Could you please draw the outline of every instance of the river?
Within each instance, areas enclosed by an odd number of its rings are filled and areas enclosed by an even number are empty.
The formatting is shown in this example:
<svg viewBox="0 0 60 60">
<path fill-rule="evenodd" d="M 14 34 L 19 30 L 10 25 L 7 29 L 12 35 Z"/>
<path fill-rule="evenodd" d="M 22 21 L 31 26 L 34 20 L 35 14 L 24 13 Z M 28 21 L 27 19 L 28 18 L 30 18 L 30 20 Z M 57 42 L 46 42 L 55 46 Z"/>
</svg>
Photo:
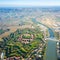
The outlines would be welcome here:
<svg viewBox="0 0 60 60">
<path fill-rule="evenodd" d="M 46 55 L 44 56 L 44 60 L 57 60 L 57 56 L 56 47 L 56 41 L 54 41 L 54 37 L 55 39 L 54 34 L 54 33 L 52 29 L 45 25 L 39 22 L 35 19 L 32 19 L 32 23 L 33 22 L 36 24 L 40 24 L 48 28 L 48 31 L 50 35 L 49 38 L 53 39 L 52 40 L 48 39 L 46 51 Z"/>
</svg>

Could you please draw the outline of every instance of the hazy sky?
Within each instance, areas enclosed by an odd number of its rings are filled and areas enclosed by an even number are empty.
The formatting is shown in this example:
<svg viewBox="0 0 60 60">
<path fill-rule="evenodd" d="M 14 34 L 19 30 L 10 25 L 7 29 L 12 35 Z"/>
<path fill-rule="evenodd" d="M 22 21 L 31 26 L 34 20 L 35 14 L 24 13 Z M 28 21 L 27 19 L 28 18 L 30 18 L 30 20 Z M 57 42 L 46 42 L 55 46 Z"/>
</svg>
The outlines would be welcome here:
<svg viewBox="0 0 60 60">
<path fill-rule="evenodd" d="M 60 6 L 60 0 L 0 0 L 0 7 L 16 7 L 27 6 L 25 7 L 30 6 Z"/>
</svg>

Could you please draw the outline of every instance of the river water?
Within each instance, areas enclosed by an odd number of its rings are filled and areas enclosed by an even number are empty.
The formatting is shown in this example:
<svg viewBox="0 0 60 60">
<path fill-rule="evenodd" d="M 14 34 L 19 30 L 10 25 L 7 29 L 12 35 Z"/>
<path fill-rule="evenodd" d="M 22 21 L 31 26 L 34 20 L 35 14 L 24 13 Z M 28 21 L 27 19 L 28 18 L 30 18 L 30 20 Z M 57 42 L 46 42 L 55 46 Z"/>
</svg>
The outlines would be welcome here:
<svg viewBox="0 0 60 60">
<path fill-rule="evenodd" d="M 57 56 L 56 49 L 56 42 L 51 40 L 48 40 L 46 51 L 46 53 L 45 60 L 57 60 Z"/>
<path fill-rule="evenodd" d="M 56 45 L 56 41 L 54 41 L 54 31 L 53 33 L 52 29 L 48 28 L 49 34 L 50 34 L 49 38 L 53 39 L 51 40 L 49 39 L 47 44 L 46 53 L 45 60 L 57 60 L 57 56 Z"/>
<path fill-rule="evenodd" d="M 52 40 L 48 39 L 46 51 L 46 56 L 45 54 L 44 60 L 57 60 L 57 56 L 56 47 L 56 41 L 54 41 L 54 33 L 52 29 L 45 25 L 39 22 L 35 19 L 32 19 L 32 21 L 36 24 L 40 24 L 48 28 L 48 31 L 50 35 L 49 38 L 53 39 Z"/>
</svg>

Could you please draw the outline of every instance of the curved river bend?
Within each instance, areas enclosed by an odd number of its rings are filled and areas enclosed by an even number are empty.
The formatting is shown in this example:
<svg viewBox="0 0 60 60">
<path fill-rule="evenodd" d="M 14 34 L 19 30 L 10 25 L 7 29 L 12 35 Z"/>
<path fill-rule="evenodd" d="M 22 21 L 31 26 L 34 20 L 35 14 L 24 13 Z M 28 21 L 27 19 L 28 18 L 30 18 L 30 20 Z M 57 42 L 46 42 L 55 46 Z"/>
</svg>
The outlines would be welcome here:
<svg viewBox="0 0 60 60">
<path fill-rule="evenodd" d="M 50 35 L 49 38 L 53 39 L 51 40 L 49 39 L 47 43 L 46 54 L 44 58 L 44 60 L 57 60 L 57 56 L 56 47 L 56 41 L 54 41 L 54 33 L 52 29 L 45 25 L 39 22 L 35 19 L 32 19 L 32 21 L 36 24 L 40 24 L 48 28 L 48 31 Z"/>
</svg>

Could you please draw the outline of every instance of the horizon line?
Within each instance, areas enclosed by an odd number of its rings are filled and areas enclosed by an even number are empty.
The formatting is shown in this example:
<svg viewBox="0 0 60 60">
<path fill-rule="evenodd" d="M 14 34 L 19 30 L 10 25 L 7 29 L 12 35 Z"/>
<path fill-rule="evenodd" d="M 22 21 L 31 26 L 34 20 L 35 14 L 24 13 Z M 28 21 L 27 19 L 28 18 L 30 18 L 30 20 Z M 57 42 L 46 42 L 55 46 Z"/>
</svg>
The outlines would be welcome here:
<svg viewBox="0 0 60 60">
<path fill-rule="evenodd" d="M 49 7 L 47 8 L 54 7 L 60 7 L 60 6 L 0 6 L 0 8 L 27 8 L 34 7 L 32 8 L 39 7 Z"/>
</svg>

